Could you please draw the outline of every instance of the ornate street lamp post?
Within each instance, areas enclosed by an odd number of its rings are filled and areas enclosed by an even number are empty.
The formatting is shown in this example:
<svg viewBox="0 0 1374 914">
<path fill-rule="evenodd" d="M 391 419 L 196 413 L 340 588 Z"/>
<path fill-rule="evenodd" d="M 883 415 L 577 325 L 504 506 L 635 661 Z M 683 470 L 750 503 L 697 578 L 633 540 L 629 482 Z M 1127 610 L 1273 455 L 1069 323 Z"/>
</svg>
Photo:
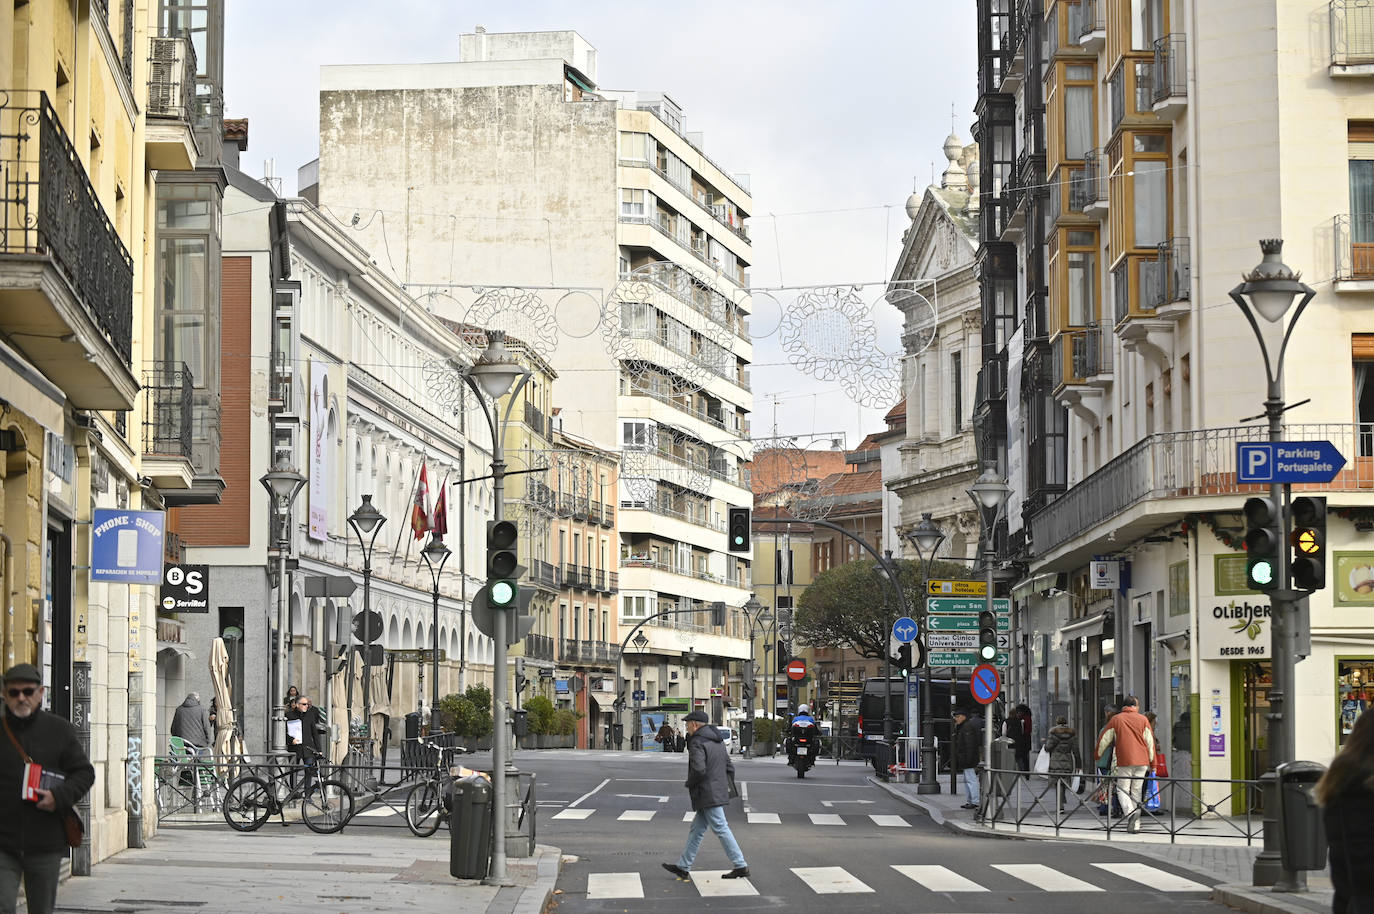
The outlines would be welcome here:
<svg viewBox="0 0 1374 914">
<path fill-rule="evenodd" d="M 370 760 L 372 754 L 371 705 L 372 615 L 370 600 L 371 559 L 376 539 L 386 519 L 371 502 L 371 494 L 362 495 L 362 501 L 349 517 L 348 522 L 358 539 L 363 555 L 363 580 L 364 584 L 363 609 L 363 706 L 364 725 L 367 735 L 368 755 Z"/>
<path fill-rule="evenodd" d="M 452 553 L 437 533 L 432 533 L 430 540 L 420 552 L 430 572 L 432 579 L 432 640 L 433 654 L 431 668 L 432 672 L 431 699 L 431 716 L 430 733 L 438 733 L 441 728 L 439 709 L 439 601 L 440 597 L 439 580 L 444 565 Z"/>
<path fill-rule="evenodd" d="M 929 658 L 930 653 L 929 638 L 929 612 L 927 607 L 921 622 L 921 630 L 924 637 L 922 659 L 924 686 L 922 690 L 922 703 L 923 737 L 921 745 L 922 764 L 920 777 L 917 789 L 917 794 L 931 794 L 941 792 L 937 781 L 938 751 L 934 744 L 934 723 L 932 717 L 932 673 Z M 922 606 L 928 607 L 928 585 L 933 561 L 946 536 L 934 522 L 930 513 L 923 513 L 921 521 L 905 535 L 923 562 L 922 591 Z"/>
<path fill-rule="evenodd" d="M 983 542 L 982 562 L 985 574 L 985 611 L 995 615 L 993 574 L 996 557 L 995 529 L 1010 490 L 1005 480 L 997 474 L 994 464 L 990 461 L 985 464 L 984 471 L 966 492 L 978 510 Z M 980 816 L 988 806 L 991 789 L 992 778 L 988 770 L 992 763 L 991 752 L 993 736 L 991 714 L 984 718 L 983 749 L 984 779 L 981 786 L 983 808 L 979 810 Z"/>
<path fill-rule="evenodd" d="M 285 709 L 281 704 L 287 691 L 287 655 L 286 634 L 288 626 L 286 560 L 291 544 L 291 507 L 306 480 L 304 476 L 284 461 L 278 461 L 260 480 L 271 500 L 277 535 L 276 540 L 278 555 L 276 631 L 274 649 L 274 669 L 273 694 L 268 697 L 272 723 L 271 750 L 281 752 L 286 751 L 286 732 Z"/>
</svg>

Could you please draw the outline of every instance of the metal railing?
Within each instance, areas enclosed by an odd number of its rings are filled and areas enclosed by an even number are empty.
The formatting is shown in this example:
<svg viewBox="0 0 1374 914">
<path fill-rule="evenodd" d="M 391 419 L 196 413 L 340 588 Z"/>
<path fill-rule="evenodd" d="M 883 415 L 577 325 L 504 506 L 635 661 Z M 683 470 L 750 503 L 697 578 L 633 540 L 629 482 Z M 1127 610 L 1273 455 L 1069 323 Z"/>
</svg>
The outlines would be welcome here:
<svg viewBox="0 0 1374 914">
<path fill-rule="evenodd" d="M 562 580 L 563 586 L 576 589 L 585 589 L 587 582 L 584 582 L 580 574 L 580 566 L 566 563 L 562 565 Z"/>
<path fill-rule="evenodd" d="M 1085 38 L 1090 36 L 1095 32 L 1105 32 L 1106 24 L 1106 4 L 1101 0 L 1082 0 L 1077 6 L 1070 6 L 1068 14 L 1068 36 L 1077 44 L 1082 45 Z"/>
<path fill-rule="evenodd" d="M 1187 97 L 1185 36 L 1179 33 L 1162 36 L 1154 42 L 1154 60 L 1153 71 L 1152 102 L 1157 104 L 1171 98 Z"/>
<path fill-rule="evenodd" d="M 550 636 L 531 634 L 525 637 L 525 651 L 527 656 L 533 659 L 546 660 L 554 660 L 554 639 Z"/>
<path fill-rule="evenodd" d="M 620 506 L 621 510 L 642 510 L 662 516 L 680 520 L 719 532 L 724 532 L 726 528 L 725 522 L 717 518 L 713 520 L 709 517 L 698 517 L 688 513 L 659 503 L 652 499 L 642 501 L 622 500 Z"/>
<path fill-rule="evenodd" d="M 20 90 L 0 90 L 0 253 L 49 256 L 68 278 L 88 316 L 126 365 L 131 365 L 133 262 L 103 206 L 46 93 Z"/>
<path fill-rule="evenodd" d="M 1335 281 L 1374 280 L 1374 213 L 1341 214 L 1334 219 Z"/>
<path fill-rule="evenodd" d="M 1075 337 L 1072 355 L 1074 376 L 1083 379 L 1112 373 L 1113 355 L 1110 336 L 1098 322 L 1088 323 L 1082 335 Z"/>
<path fill-rule="evenodd" d="M 1084 153 L 1084 167 L 1080 184 L 1076 188 L 1082 199 L 1082 209 L 1086 209 L 1090 204 L 1108 201 L 1109 175 L 1109 160 L 1102 149 L 1094 149 Z"/>
<path fill-rule="evenodd" d="M 1338 66 L 1368 64 L 1374 64 L 1374 0 L 1331 0 L 1329 7 L 1330 47 L 1331 63 Z"/>
<path fill-rule="evenodd" d="M 193 404 L 193 385 L 189 368 L 183 363 L 179 368 L 171 369 L 157 367 L 144 372 L 143 387 L 146 395 L 143 427 L 144 431 L 143 442 L 145 455 L 174 456 L 190 460 L 192 456 Z"/>
<path fill-rule="evenodd" d="M 182 33 L 150 36 L 148 103 L 147 115 L 153 117 L 169 117 L 183 120 L 189 127 L 193 122 L 196 111 L 196 77 L 198 64 L 195 50 L 188 34 Z"/>
</svg>

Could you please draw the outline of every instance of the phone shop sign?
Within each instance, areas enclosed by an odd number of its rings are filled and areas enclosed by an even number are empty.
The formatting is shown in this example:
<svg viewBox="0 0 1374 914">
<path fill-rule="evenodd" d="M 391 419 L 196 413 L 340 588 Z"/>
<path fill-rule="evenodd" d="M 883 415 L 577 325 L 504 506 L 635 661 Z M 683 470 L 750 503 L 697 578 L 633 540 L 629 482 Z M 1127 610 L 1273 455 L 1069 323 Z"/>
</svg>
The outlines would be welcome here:
<svg viewBox="0 0 1374 914">
<path fill-rule="evenodd" d="M 123 583 L 162 584 L 164 571 L 165 512 L 158 512 L 109 509 L 95 509 L 92 523 L 90 580 Z"/>
</svg>

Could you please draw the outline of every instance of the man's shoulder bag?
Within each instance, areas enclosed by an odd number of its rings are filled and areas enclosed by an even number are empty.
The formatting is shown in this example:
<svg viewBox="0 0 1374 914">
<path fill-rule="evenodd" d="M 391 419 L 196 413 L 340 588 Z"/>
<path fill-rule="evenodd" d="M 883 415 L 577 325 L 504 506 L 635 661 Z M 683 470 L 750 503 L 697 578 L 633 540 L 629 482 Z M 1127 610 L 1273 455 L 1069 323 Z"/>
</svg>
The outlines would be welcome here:
<svg viewBox="0 0 1374 914">
<path fill-rule="evenodd" d="M 82 845 L 84 834 L 84 824 L 75 809 L 68 809 L 57 813 L 63 824 L 65 838 L 69 847 L 78 847 Z M 26 764 L 34 764 L 32 759 L 23 748 L 13 733 L 7 719 L 0 719 L 9 738 Z"/>
</svg>

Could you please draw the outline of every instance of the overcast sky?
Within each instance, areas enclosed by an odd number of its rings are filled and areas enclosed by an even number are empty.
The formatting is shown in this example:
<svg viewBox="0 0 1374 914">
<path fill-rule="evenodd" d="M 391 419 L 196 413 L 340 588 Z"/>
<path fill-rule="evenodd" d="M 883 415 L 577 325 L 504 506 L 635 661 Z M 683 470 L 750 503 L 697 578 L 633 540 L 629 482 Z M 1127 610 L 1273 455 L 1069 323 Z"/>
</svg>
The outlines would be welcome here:
<svg viewBox="0 0 1374 914">
<path fill-rule="evenodd" d="M 684 108 L 686 132 L 703 132 L 706 152 L 730 172 L 749 175 L 755 210 L 750 226 L 756 260 L 750 270 L 753 287 L 880 282 L 890 275 L 908 223 L 903 207 L 916 181 L 923 189 L 946 164 L 940 148 L 952 126 L 968 142 L 975 88 L 975 18 L 970 4 L 937 0 L 832 3 L 702 0 L 684 7 L 650 3 L 446 2 L 439 0 L 390 0 L 385 4 L 355 0 L 231 0 L 226 5 L 226 116 L 249 118 L 249 147 L 241 162 L 245 171 L 261 176 L 264 159 L 273 158 L 288 194 L 295 189 L 295 169 L 318 155 L 318 68 L 327 64 L 443 62 L 457 60 L 458 36 L 480 25 L 490 32 L 574 29 L 598 49 L 599 85 L 608 89 L 667 92 Z M 754 437 L 769 435 L 775 417 L 781 434 L 844 433 L 851 448 L 866 434 L 881 429 L 883 409 L 860 409 L 837 384 L 816 381 L 791 368 L 777 343 L 777 314 L 760 307 L 753 322 L 756 340 Z M 885 349 L 899 350 L 899 318 L 884 304 L 875 312 Z"/>
</svg>

